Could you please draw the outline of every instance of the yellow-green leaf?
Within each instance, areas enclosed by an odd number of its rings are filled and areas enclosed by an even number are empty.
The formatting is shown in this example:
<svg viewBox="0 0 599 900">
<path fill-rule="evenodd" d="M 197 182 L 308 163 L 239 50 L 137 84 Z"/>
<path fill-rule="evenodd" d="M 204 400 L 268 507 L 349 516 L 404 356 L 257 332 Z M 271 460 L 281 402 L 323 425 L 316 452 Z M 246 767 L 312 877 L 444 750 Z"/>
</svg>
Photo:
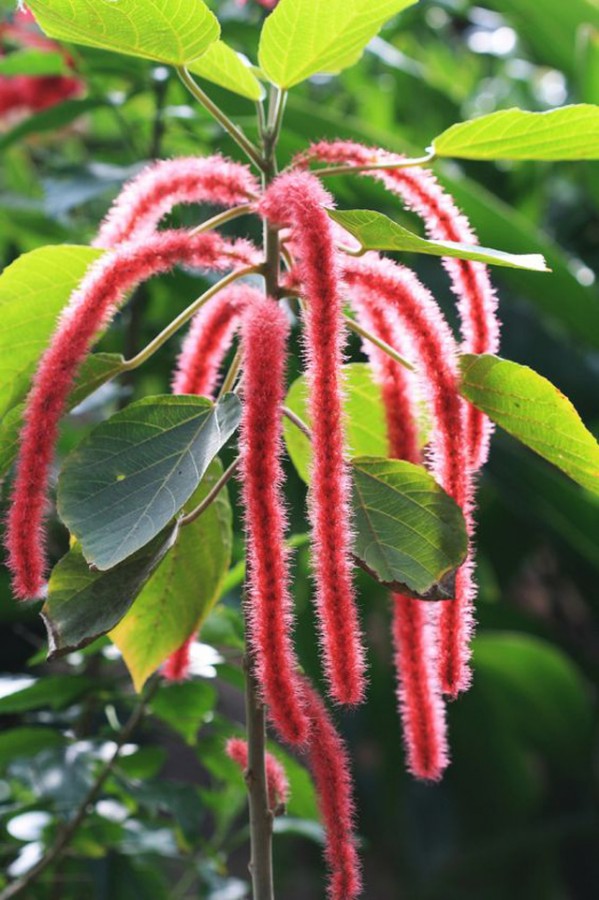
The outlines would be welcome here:
<svg viewBox="0 0 599 900">
<path fill-rule="evenodd" d="M 318 72 L 337 72 L 357 62 L 367 44 L 378 32 L 385 22 L 406 8 L 414 4 L 417 0 L 280 0 L 272 14 L 266 19 L 260 39 L 259 56 L 260 66 L 269 80 L 280 87 L 288 89 Z"/>
<path fill-rule="evenodd" d="M 264 96 L 264 90 L 260 82 L 253 73 L 251 66 L 245 63 L 242 57 L 226 44 L 220 40 L 212 44 L 200 58 L 190 63 L 187 67 L 190 72 L 251 100 L 258 101 Z"/>
<path fill-rule="evenodd" d="M 511 159 L 518 160 L 574 160 L 599 159 L 599 107 L 590 103 L 567 106 L 544 112 L 530 112 L 516 108 L 500 111 L 451 126 L 433 141 L 433 150 L 437 156 L 481 160 Z"/>
<path fill-rule="evenodd" d="M 51 37 L 64 41 L 95 47 L 175 65 L 184 65 L 200 56 L 219 37 L 220 29 L 217 19 L 202 0 L 76 0 L 28 0 L 28 5 L 43 30 Z"/>
</svg>

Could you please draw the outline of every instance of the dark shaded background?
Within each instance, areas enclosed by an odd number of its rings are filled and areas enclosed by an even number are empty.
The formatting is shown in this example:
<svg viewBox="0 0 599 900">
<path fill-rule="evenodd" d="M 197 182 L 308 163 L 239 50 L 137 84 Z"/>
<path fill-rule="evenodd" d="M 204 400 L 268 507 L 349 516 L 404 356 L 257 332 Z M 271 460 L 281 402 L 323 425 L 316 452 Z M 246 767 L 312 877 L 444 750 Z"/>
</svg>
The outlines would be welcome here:
<svg viewBox="0 0 599 900">
<path fill-rule="evenodd" d="M 453 763 L 439 787 L 419 785 L 405 775 L 391 668 L 388 606 L 383 591 L 360 575 L 363 616 L 371 655 L 368 705 L 341 720 L 354 759 L 368 900 L 589 900 L 599 895 L 597 780 L 597 677 L 599 665 L 599 502 L 504 435 L 497 435 L 480 490 L 478 576 L 480 584 L 474 687 L 449 709 Z M 360 64 L 337 79 L 318 78 L 291 93 L 281 147 L 281 162 L 319 137 L 349 137 L 418 155 L 443 128 L 463 118 L 516 105 L 536 111 L 578 100 L 599 103 L 599 10 L 593 0 L 481 0 L 481 6 L 457 0 L 424 0 L 375 41 Z M 26 894 L 33 898 L 152 898 L 245 898 L 247 847 L 242 780 L 222 754 L 222 739 L 243 720 L 239 672 L 238 588 L 233 588 L 201 637 L 219 646 L 227 662 L 181 689 L 163 687 L 158 701 L 63 862 Z M 87 87 L 84 99 L 25 117 L 17 127 L 0 114 L 0 254 L 5 265 L 21 253 L 45 243 L 88 241 L 121 183 L 147 158 L 237 150 L 190 100 L 171 72 L 144 62 L 75 47 L 74 62 Z M 596 328 L 599 183 L 596 164 L 437 164 L 434 168 L 472 220 L 483 244 L 515 252 L 545 251 L 555 272 L 552 276 L 496 270 L 503 331 L 502 355 L 533 366 L 568 394 L 591 429 L 599 423 L 599 333 Z M 39 681 L 0 703 L 0 856 L 13 877 L 27 866 L 76 808 L 133 701 L 126 671 L 105 641 L 55 664 L 43 664 L 45 637 L 37 609 L 15 606 L 4 571 L 0 572 L 0 693 L 9 693 L 24 674 Z M 281 820 L 275 846 L 278 896 L 287 900 L 323 898 L 323 873 L 313 794 L 305 773 L 290 761 L 294 793 L 289 820 Z M 120 316 L 101 349 L 140 347 L 198 293 L 197 279 L 180 272 L 153 282 Z M 127 398 L 166 391 L 178 345 L 174 341 L 137 375 L 135 382 L 107 390 L 62 429 L 61 455 Z M 227 41 L 253 54 L 263 11 L 250 1 L 216 3 Z M 319 674 L 310 604 L 307 551 L 298 551 L 297 596 L 300 653 L 311 675 Z M 366 181 L 334 180 L 340 206 L 378 208 L 402 220 L 405 214 L 379 187 Z M 455 319 L 446 277 L 435 259 L 410 261 Z M 251 133 L 254 126 L 252 104 L 210 87 L 210 94 Z M 305 532 L 303 486 L 289 470 L 294 532 Z M 56 525 L 50 549 L 56 559 L 65 551 L 68 536 Z M 197 222 L 199 210 L 185 210 L 176 221 Z"/>
</svg>

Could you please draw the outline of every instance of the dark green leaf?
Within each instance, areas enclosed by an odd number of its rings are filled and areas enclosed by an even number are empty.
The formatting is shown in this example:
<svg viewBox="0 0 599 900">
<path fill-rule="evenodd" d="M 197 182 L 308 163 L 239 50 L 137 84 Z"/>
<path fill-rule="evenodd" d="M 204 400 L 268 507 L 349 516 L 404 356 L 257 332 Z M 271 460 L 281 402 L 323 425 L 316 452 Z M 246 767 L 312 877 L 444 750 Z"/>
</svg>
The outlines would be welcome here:
<svg viewBox="0 0 599 900">
<path fill-rule="evenodd" d="M 59 129 L 65 127 L 82 115 L 104 105 L 104 100 L 91 98 L 67 100 L 33 115 L 29 116 L 0 137 L 0 150 L 3 150 L 20 141 L 27 136 L 47 132 L 55 132 Z"/>
<path fill-rule="evenodd" d="M 599 493 L 599 445 L 593 435 L 586 429 L 572 403 L 549 381 L 528 367 L 490 355 L 463 355 L 460 362 L 462 375 L 461 392 L 473 404 L 509 433 L 570 476 L 575 481 L 595 493 Z"/>
<path fill-rule="evenodd" d="M 50 708 L 54 710 L 59 710 L 67 708 L 93 687 L 94 681 L 84 676 L 66 675 L 44 676 L 25 688 L 0 698 L 0 715 L 18 713 L 43 708 Z"/>
<path fill-rule="evenodd" d="M 61 746 L 64 742 L 63 736 L 58 732 L 50 728 L 38 727 L 23 727 L 0 733 L 0 766 L 4 766 L 14 761 L 25 758 L 32 757 L 43 751 Z"/>
<path fill-rule="evenodd" d="M 103 571 L 115 566 L 147 543 L 175 516 L 197 488 L 211 462 L 239 425 L 240 403 L 236 395 L 228 394 L 216 406 L 205 398 L 190 396 L 168 396 L 149 397 L 130 405 L 94 430 L 88 439 L 71 454 L 65 464 L 59 481 L 58 506 L 61 517 L 80 542 L 86 559 Z"/>
<path fill-rule="evenodd" d="M 405 594 L 429 600 L 452 598 L 455 571 L 464 560 L 467 552 L 467 537 L 463 516 L 458 506 L 442 489 L 424 468 L 399 460 L 363 457 L 352 460 L 356 540 L 353 551 L 359 564 L 381 583 Z"/>
<path fill-rule="evenodd" d="M 107 572 L 90 569 L 77 545 L 55 565 L 50 578 L 48 598 L 43 606 L 42 615 L 48 633 L 49 657 L 53 658 L 81 648 L 112 629 L 124 616 L 146 582 L 175 542 L 177 534 L 177 525 L 171 525 L 157 536 L 145 547 L 116 567 Z"/>
</svg>

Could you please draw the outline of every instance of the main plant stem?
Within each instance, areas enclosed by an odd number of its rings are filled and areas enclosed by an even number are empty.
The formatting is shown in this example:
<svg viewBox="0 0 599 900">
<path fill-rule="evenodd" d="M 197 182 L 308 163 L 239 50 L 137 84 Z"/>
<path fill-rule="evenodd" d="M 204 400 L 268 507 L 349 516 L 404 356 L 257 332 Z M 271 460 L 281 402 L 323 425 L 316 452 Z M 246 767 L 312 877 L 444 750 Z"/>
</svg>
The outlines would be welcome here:
<svg viewBox="0 0 599 900">
<path fill-rule="evenodd" d="M 252 880 L 253 900 L 274 900 L 272 853 L 273 814 L 269 807 L 265 762 L 266 754 L 266 711 L 260 695 L 254 672 L 254 662 L 248 650 L 245 663 L 246 685 L 246 709 L 248 752 L 248 768 L 246 774 L 249 803 L 251 854 L 250 869 Z M 266 188 L 277 175 L 276 150 L 285 98 L 278 91 L 272 98 L 267 122 L 262 129 L 262 186 Z M 279 291 L 280 249 L 278 232 L 265 221 L 263 239 L 265 259 L 263 271 L 266 293 L 276 300 Z"/>
</svg>

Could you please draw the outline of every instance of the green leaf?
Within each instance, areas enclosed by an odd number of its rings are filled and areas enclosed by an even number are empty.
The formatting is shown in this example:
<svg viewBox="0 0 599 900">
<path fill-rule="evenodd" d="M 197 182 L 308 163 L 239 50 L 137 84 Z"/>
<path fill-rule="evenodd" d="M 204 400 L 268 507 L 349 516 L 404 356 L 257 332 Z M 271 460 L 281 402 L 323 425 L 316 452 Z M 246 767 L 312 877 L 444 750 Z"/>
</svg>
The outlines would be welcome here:
<svg viewBox="0 0 599 900">
<path fill-rule="evenodd" d="M 49 727 L 24 727 L 6 731 L 0 734 L 0 766 L 5 766 L 20 759 L 32 757 L 45 750 L 51 750 L 64 744 L 64 738 L 60 732 Z"/>
<path fill-rule="evenodd" d="M 329 216 L 343 227 L 358 240 L 363 251 L 376 250 L 422 253 L 435 256 L 450 257 L 479 261 L 488 264 L 544 272 L 548 271 L 544 258 L 538 254 L 517 255 L 476 245 L 447 241 L 433 241 L 422 238 L 395 222 L 385 215 L 372 210 L 328 210 Z"/>
<path fill-rule="evenodd" d="M 467 537 L 464 519 L 461 510 L 423 467 L 399 460 L 363 457 L 352 460 L 356 540 L 353 552 L 359 564 L 379 582 L 403 593 L 428 600 L 439 600 L 453 597 L 455 571 L 465 559 L 467 551 Z"/>
<path fill-rule="evenodd" d="M 599 445 L 593 435 L 586 429 L 572 403 L 549 381 L 528 367 L 490 355 L 463 355 L 459 361 L 462 375 L 461 392 L 470 402 L 485 413 L 496 423 L 513 436 L 567 474 L 576 482 L 594 493 L 599 493 Z"/>
<path fill-rule="evenodd" d="M 369 42 L 389 19 L 406 8 L 414 4 L 417 0 L 280 0 L 275 10 L 266 20 L 260 37 L 259 56 L 260 67 L 271 82 L 286 90 L 319 72 L 337 72 L 356 63 Z"/>
<path fill-rule="evenodd" d="M 0 137 L 0 150 L 4 150 L 17 143 L 29 135 L 35 135 L 47 132 L 55 133 L 60 129 L 65 127 L 87 112 L 106 106 L 106 100 L 98 98 L 89 97 L 81 99 L 66 100 L 24 119 Z"/>
<path fill-rule="evenodd" d="M 40 355 L 46 347 L 54 330 L 58 314 L 67 303 L 71 294 L 78 286 L 90 264 L 100 257 L 104 251 L 88 247 L 63 245 L 44 247 L 23 255 L 3 271 L 0 277 L 0 318 L 2 325 L 0 332 L 0 417 L 23 399 L 27 392 Z"/>
<path fill-rule="evenodd" d="M 59 52 L 50 52 L 32 49 L 25 49 L 11 53 L 0 60 L 0 76 L 26 75 L 33 76 L 58 76 L 68 74 L 69 70 L 63 55 Z"/>
<path fill-rule="evenodd" d="M 220 32 L 218 21 L 202 0 L 107 0 L 85 0 L 76 4 L 69 0 L 28 0 L 28 5 L 43 30 L 51 37 L 64 41 L 95 47 L 175 65 L 183 65 L 200 56 L 212 42 L 218 39 Z"/>
<path fill-rule="evenodd" d="M 205 717 L 213 710 L 216 700 L 216 692 L 213 686 L 204 681 L 197 680 L 178 684 L 162 684 L 158 692 L 152 701 L 152 712 L 168 724 L 181 735 L 190 746 L 197 744 L 197 735 Z"/>
<path fill-rule="evenodd" d="M 89 677 L 70 675 L 63 675 L 45 676 L 24 688 L 8 695 L 0 698 L 0 715 L 12 714 L 45 708 L 56 710 L 61 710 L 68 707 L 93 688 L 94 683 Z"/>
<path fill-rule="evenodd" d="M 255 101 L 259 101 L 264 95 L 264 90 L 260 82 L 253 73 L 250 66 L 244 62 L 243 58 L 225 43 L 220 40 L 212 44 L 200 58 L 190 63 L 187 67 L 190 72 L 217 84 L 226 89 Z"/>
<path fill-rule="evenodd" d="M 226 488 L 218 494 L 216 499 L 198 519 L 181 529 L 176 544 L 146 585 L 130 610 L 111 633 L 110 637 L 120 650 L 133 679 L 136 690 L 140 691 L 147 679 L 171 653 L 178 649 L 187 638 L 198 630 L 218 598 L 230 563 L 232 542 L 232 515 Z M 204 499 L 223 473 L 222 464 L 216 458 L 202 480 L 199 487 L 186 505 L 186 510 L 192 509 Z"/>
<path fill-rule="evenodd" d="M 525 111 L 515 108 L 494 113 L 451 126 L 433 141 L 433 150 L 437 156 L 481 160 L 511 159 L 522 160 L 572 160 L 599 159 L 599 106 L 588 104 L 577 104 L 539 113 Z"/>
<path fill-rule="evenodd" d="M 176 541 L 178 527 L 172 524 L 141 550 L 108 572 L 101 572 L 89 567 L 78 545 L 62 558 L 52 571 L 48 588 L 48 597 L 41 612 L 48 634 L 49 658 L 54 658 L 84 647 L 116 626 L 126 613 L 142 588 Z"/>
<path fill-rule="evenodd" d="M 385 456 L 388 451 L 388 443 L 386 419 L 379 386 L 375 382 L 370 365 L 366 363 L 353 363 L 343 366 L 343 380 L 345 397 L 344 406 L 348 445 L 355 456 Z M 310 440 L 285 417 L 284 422 L 284 439 L 288 453 L 300 477 L 308 484 L 311 455 Z M 293 381 L 284 403 L 308 425 L 312 424 L 308 412 L 308 385 L 304 375 Z M 427 441 L 428 427 L 423 415 L 421 423 L 420 443 L 423 447 Z"/>
<path fill-rule="evenodd" d="M 205 398 L 190 396 L 160 396 L 146 398 L 130 405 L 99 426 L 67 459 L 60 477 L 58 491 L 58 507 L 61 518 L 80 542 L 86 559 L 101 570 L 110 569 L 145 545 L 175 516 L 197 488 L 212 460 L 229 439 L 239 424 L 241 403 L 236 395 L 228 394 L 216 406 Z"/>
<path fill-rule="evenodd" d="M 121 371 L 124 360 L 120 354 L 97 353 L 89 356 L 84 363 L 72 393 L 69 398 L 67 408 L 72 409 L 84 400 L 100 386 L 113 378 Z M 0 422 L 0 478 L 8 470 L 17 455 L 19 434 L 22 427 L 25 404 L 21 403 L 9 410 Z"/>
</svg>

